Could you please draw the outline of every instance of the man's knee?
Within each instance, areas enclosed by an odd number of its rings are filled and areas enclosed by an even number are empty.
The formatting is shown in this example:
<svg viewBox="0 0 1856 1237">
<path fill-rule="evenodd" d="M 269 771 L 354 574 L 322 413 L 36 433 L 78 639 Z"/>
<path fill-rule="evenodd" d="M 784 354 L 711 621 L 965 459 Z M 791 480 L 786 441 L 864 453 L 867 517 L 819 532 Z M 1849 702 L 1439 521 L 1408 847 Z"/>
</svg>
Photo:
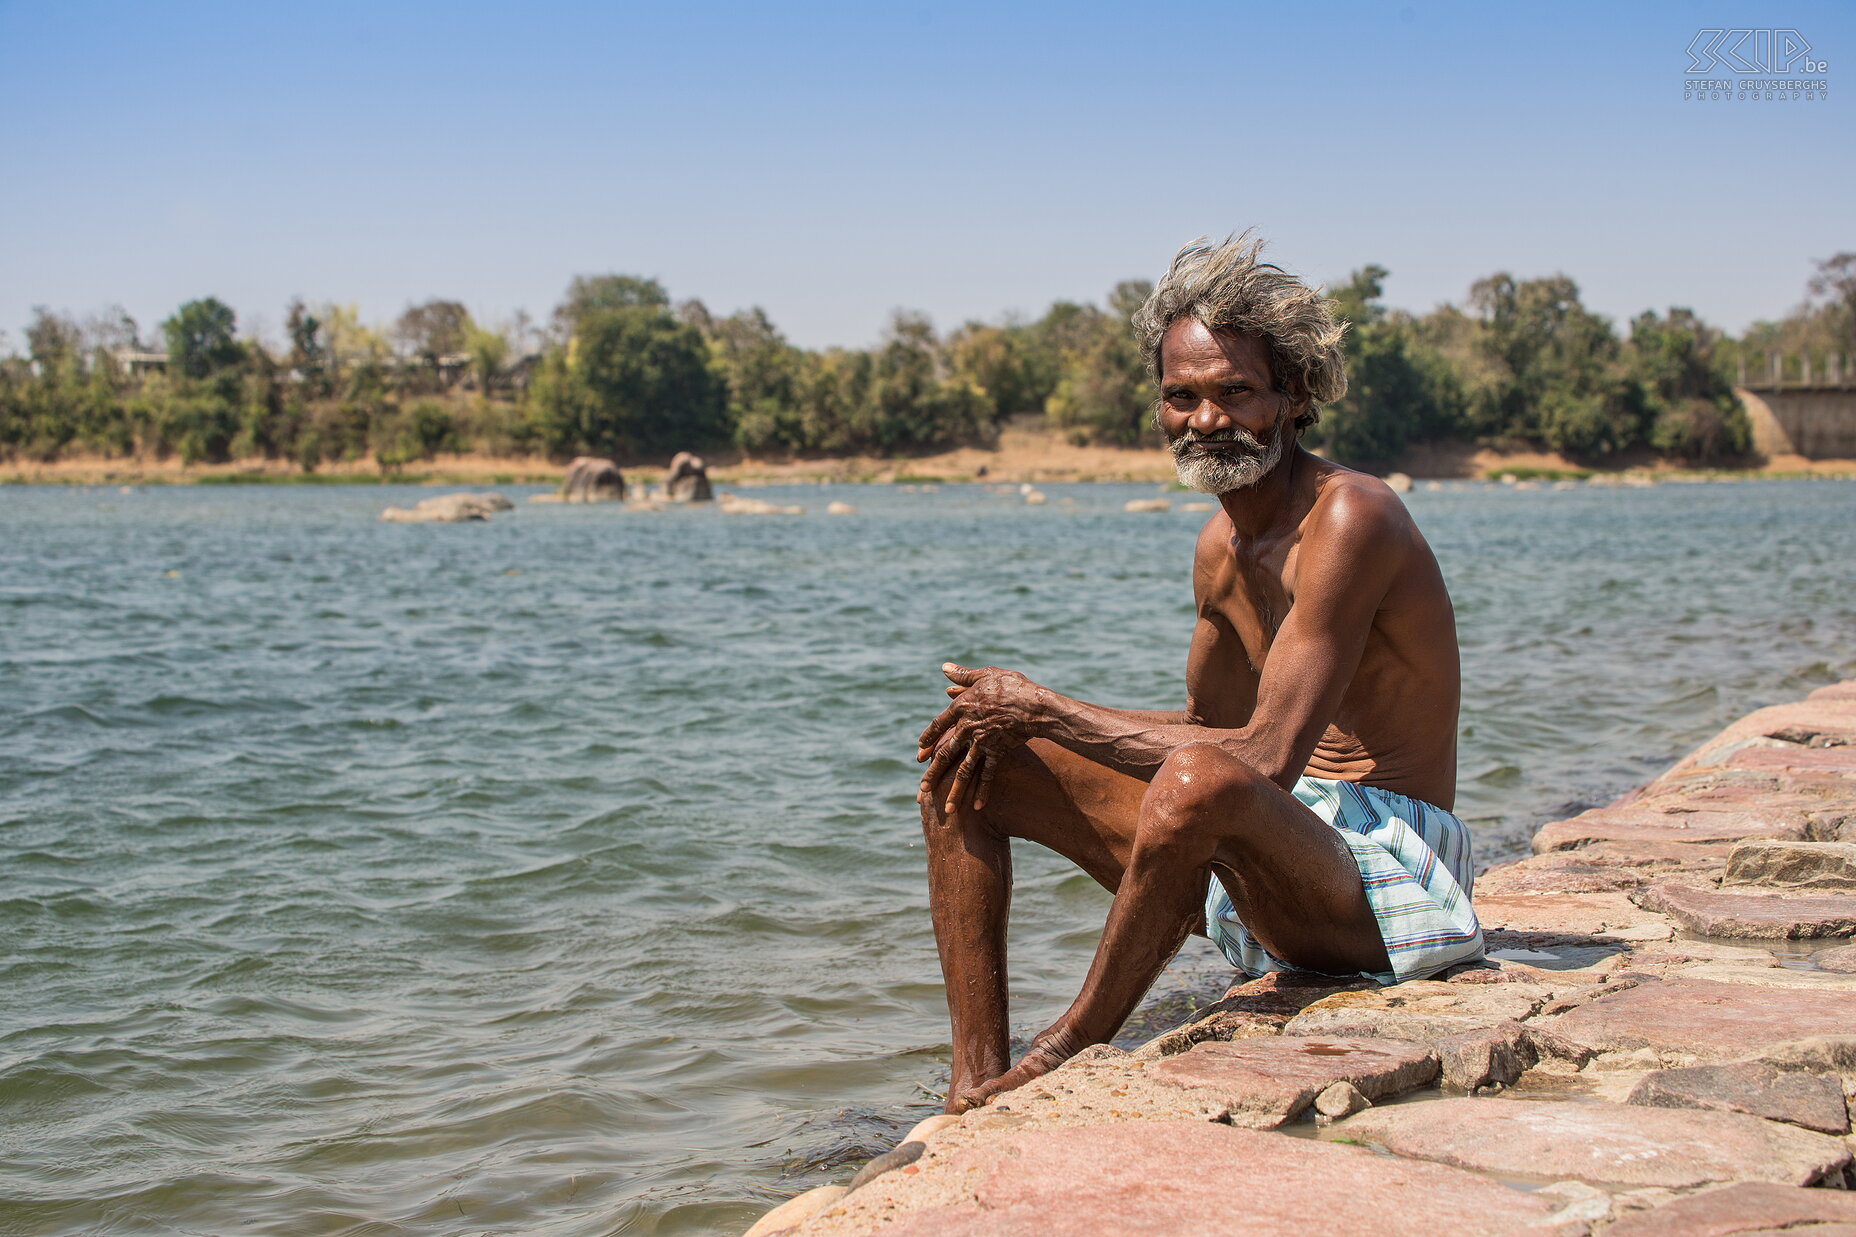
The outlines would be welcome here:
<svg viewBox="0 0 1856 1237">
<path fill-rule="evenodd" d="M 943 775 L 918 799 L 925 843 L 931 849 L 961 841 L 976 832 L 992 833 L 995 829 L 986 811 L 974 809 L 969 801 L 959 804 L 956 811 L 950 813 L 945 807 L 953 791 L 954 774 L 950 772 Z"/>
<path fill-rule="evenodd" d="M 1241 831 L 1250 815 L 1245 809 L 1268 783 L 1264 777 L 1245 762 L 1213 745 L 1192 743 L 1177 749 L 1160 765 L 1144 799 L 1136 847 L 1147 852 L 1209 852 L 1221 840 Z"/>
</svg>

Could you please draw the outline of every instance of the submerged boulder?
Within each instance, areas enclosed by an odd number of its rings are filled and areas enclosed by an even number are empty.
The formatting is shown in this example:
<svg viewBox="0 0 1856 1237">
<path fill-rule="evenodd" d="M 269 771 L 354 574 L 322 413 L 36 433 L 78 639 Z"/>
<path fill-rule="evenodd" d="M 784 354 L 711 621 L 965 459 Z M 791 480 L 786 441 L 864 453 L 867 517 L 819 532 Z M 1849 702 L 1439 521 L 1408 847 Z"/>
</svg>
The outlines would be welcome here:
<svg viewBox="0 0 1856 1237">
<path fill-rule="evenodd" d="M 713 500 L 713 493 L 703 458 L 688 452 L 679 452 L 672 459 L 664 485 L 665 497 L 674 502 L 706 502 Z"/>
<path fill-rule="evenodd" d="M 381 519 L 388 522 L 462 522 L 487 520 L 492 513 L 513 509 L 513 503 L 498 493 L 455 493 L 432 497 L 422 500 L 409 509 L 389 505 L 382 513 Z"/>
<path fill-rule="evenodd" d="M 616 464 L 612 460 L 596 457 L 578 457 L 571 462 L 558 492 L 562 501 L 573 503 L 623 501 L 627 493 L 626 484 Z"/>
<path fill-rule="evenodd" d="M 725 491 L 718 500 L 718 510 L 726 514 L 751 515 L 794 515 L 805 514 L 804 506 L 775 504 L 761 499 L 744 498 Z"/>
</svg>

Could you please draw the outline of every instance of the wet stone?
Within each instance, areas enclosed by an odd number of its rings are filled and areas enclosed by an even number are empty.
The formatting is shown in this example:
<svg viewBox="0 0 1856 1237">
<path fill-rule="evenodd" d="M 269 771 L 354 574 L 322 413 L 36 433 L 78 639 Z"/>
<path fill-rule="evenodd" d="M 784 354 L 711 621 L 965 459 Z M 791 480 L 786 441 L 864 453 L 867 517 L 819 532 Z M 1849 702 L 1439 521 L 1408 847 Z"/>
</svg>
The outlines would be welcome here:
<svg viewBox="0 0 1856 1237">
<path fill-rule="evenodd" d="M 1717 792 L 1726 792 L 1729 798 L 1744 793 L 1767 793 L 1777 790 L 1778 782 L 1775 776 L 1742 770 L 1695 767 L 1663 774 L 1643 788 L 1630 803 L 1650 807 L 1669 805 L 1658 801 L 1671 799 L 1694 800 L 1697 806 L 1719 796 Z"/>
<path fill-rule="evenodd" d="M 1540 982 L 1558 982 L 1560 975 L 1578 971 L 1578 976 L 1568 976 L 1568 982 L 1590 982 L 1590 977 L 1599 976 L 1624 963 L 1632 953 L 1632 944 L 1611 938 L 1598 938 L 1549 932 L 1524 932 L 1484 928 L 1484 940 L 1489 958 L 1502 964 L 1523 963 L 1553 977 Z"/>
<path fill-rule="evenodd" d="M 1856 1237 L 1856 1196 L 1846 1191 L 1804 1188 L 1760 1182 L 1742 1182 L 1681 1197 L 1656 1208 L 1623 1216 L 1606 1231 L 1606 1237 L 1759 1237 L 1784 1232 L 1796 1237 Z"/>
<path fill-rule="evenodd" d="M 1592 1001 L 1538 1024 L 1539 1028 L 1599 1052 L 1626 1052 L 1648 1048 L 1672 1057 L 1691 1058 L 1682 1063 L 1719 1063 L 1750 1055 L 1767 1047 L 1817 1036 L 1838 1036 L 1856 1024 L 1856 992 L 1819 988 L 1758 987 L 1685 978 L 1643 984 Z"/>
<path fill-rule="evenodd" d="M 1734 753 L 1726 762 L 1729 767 L 1761 772 L 1821 772 L 1856 776 L 1856 747 L 1801 748 L 1795 745 L 1786 744 L 1774 747 L 1748 747 Z"/>
<path fill-rule="evenodd" d="M 1596 842 L 1635 843 L 1695 843 L 1716 845 L 1754 838 L 1801 840 L 1807 836 L 1808 820 L 1802 807 L 1772 808 L 1763 796 L 1749 795 L 1743 800 L 1736 799 L 1737 810 L 1724 807 L 1692 810 L 1673 810 L 1665 803 L 1658 808 L 1636 807 L 1594 809 L 1569 820 L 1550 822 L 1536 832 L 1532 845 L 1536 854 L 1583 847 Z"/>
<path fill-rule="evenodd" d="M 1442 1084 L 1446 1090 L 1471 1094 L 1487 1089 L 1510 1086 L 1540 1060 L 1538 1051 L 1522 1023 L 1510 1021 L 1492 1027 L 1436 1040 L 1431 1045 L 1439 1059 Z"/>
<path fill-rule="evenodd" d="M 1184 1023 L 1141 1046 L 1133 1054 L 1137 1060 L 1151 1061 L 1182 1052 L 1197 1043 L 1275 1035 L 1281 1031 L 1289 1018 L 1310 1004 L 1335 993 L 1376 989 L 1380 985 L 1368 979 L 1336 980 L 1330 977 L 1291 972 L 1274 972 L 1231 988 L 1221 1000 L 1194 1012 Z"/>
<path fill-rule="evenodd" d="M 1316 1001 L 1336 993 L 1378 989 L 1380 985 L 1368 979 L 1338 980 L 1331 977 L 1295 972 L 1274 972 L 1232 987 L 1213 1008 L 1260 1015 L 1292 1016 Z"/>
<path fill-rule="evenodd" d="M 1856 1037 L 1847 1034 L 1812 1037 L 1767 1047 L 1746 1059 L 1753 1064 L 1770 1066 L 1783 1071 L 1835 1075 L 1843 1080 L 1847 1089 L 1856 1083 Z"/>
<path fill-rule="evenodd" d="M 1739 845 L 1728 855 L 1722 887 L 1749 886 L 1795 890 L 1856 891 L 1856 843 L 1826 841 L 1822 842 L 1756 842 Z"/>
<path fill-rule="evenodd" d="M 1315 1002 L 1289 1022 L 1284 1033 L 1291 1036 L 1325 1035 L 1359 1037 L 1384 1037 L 1424 1042 L 1531 1017 L 1558 994 L 1555 988 L 1523 982 L 1466 984 L 1437 981 L 1415 981 L 1380 990 L 1337 994 Z"/>
<path fill-rule="evenodd" d="M 1272 1036 L 1279 1034 L 1288 1020 L 1287 1016 L 1250 1013 L 1211 1007 L 1211 1012 L 1199 1011 L 1184 1024 L 1153 1038 L 1136 1049 L 1131 1055 L 1137 1061 L 1150 1062 L 1181 1053 L 1200 1043 Z"/>
<path fill-rule="evenodd" d="M 883 1174 L 914 1163 L 919 1160 L 926 1149 L 925 1143 L 921 1141 L 904 1141 L 891 1151 L 873 1158 L 855 1175 L 847 1186 L 848 1190 L 855 1191 Z"/>
<path fill-rule="evenodd" d="M 1330 1119 L 1340 1119 L 1370 1107 L 1371 1101 L 1356 1087 L 1347 1081 L 1339 1081 L 1324 1089 L 1315 1099 L 1314 1106 L 1318 1116 Z"/>
<path fill-rule="evenodd" d="M 1369 1102 L 1400 1094 L 1430 1083 L 1438 1074 L 1437 1058 L 1423 1045 L 1396 1040 L 1328 1037 L 1279 1037 L 1218 1043 L 1202 1043 L 1149 1069 L 1153 1081 L 1216 1095 L 1227 1107 L 1232 1125 L 1269 1130 L 1296 1118 L 1327 1089 L 1339 1082 L 1349 1083 Z"/>
<path fill-rule="evenodd" d="M 1787 725 L 1767 732 L 1767 737 L 1802 746 L 1817 748 L 1856 745 L 1856 732 L 1839 726 Z"/>
<path fill-rule="evenodd" d="M 1600 1185 L 1688 1188 L 1724 1181 L 1761 1180 L 1801 1185 L 1840 1180 L 1851 1156 L 1843 1140 L 1735 1113 L 1633 1107 L 1595 1102 L 1468 1098 L 1425 1101 L 1369 1110 L 1335 1126 L 1339 1134 L 1384 1147 L 1395 1155 L 1423 1159 L 1511 1178 L 1569 1178 Z"/>
<path fill-rule="evenodd" d="M 1782 966 L 1768 953 L 1769 962 L 1763 965 L 1728 962 L 1707 962 L 1685 967 L 1666 973 L 1669 979 L 1700 980 L 1759 988 L 1780 988 L 1827 992 L 1847 995 L 1856 993 L 1856 978 L 1842 974 Z"/>
<path fill-rule="evenodd" d="M 1840 1080 L 1824 1075 L 1784 1072 L 1770 1066 L 1741 1062 L 1735 1064 L 1660 1070 L 1647 1074 L 1626 1099 L 1628 1105 L 1734 1112 L 1779 1121 L 1827 1134 L 1842 1134 L 1849 1131 L 1848 1113 Z"/>
<path fill-rule="evenodd" d="M 768 1237 L 789 1232 L 798 1225 L 843 1198 L 848 1191 L 842 1186 L 828 1185 L 814 1188 L 790 1199 L 764 1214 L 742 1237 Z"/>
<path fill-rule="evenodd" d="M 1494 868 L 1475 879 L 1475 892 L 1478 903 L 1487 896 L 1622 891 L 1638 888 L 1656 875 L 1655 870 L 1639 867 L 1595 866 L 1578 861 L 1579 850 L 1538 856 Z"/>
<path fill-rule="evenodd" d="M 1856 973 L 1856 944 L 1851 944 L 1821 951 L 1813 955 L 1812 961 L 1822 971 L 1837 973 Z"/>
<path fill-rule="evenodd" d="M 1684 928 L 1699 935 L 1735 939 L 1810 939 L 1856 935 L 1856 892 L 1765 892 L 1745 886 L 1715 888 L 1672 877 L 1649 886 L 1637 895 L 1644 908 L 1667 915 Z"/>
<path fill-rule="evenodd" d="M 871 1190 L 860 1194 L 842 1217 L 804 1231 L 824 1237 L 870 1232 L 885 1215 L 904 1212 L 879 1230 L 887 1237 L 1085 1237 L 1206 1232 L 1225 1227 L 1256 1233 L 1292 1233 L 1300 1237 L 1487 1237 L 1554 1230 L 1539 1227 L 1553 1215 L 1556 1203 L 1466 1172 L 1424 1162 L 1390 1160 L 1359 1148 L 1199 1123 L 1144 1123 L 1082 1127 L 1054 1133 L 1030 1133 L 956 1153 L 948 1163 L 938 1192 L 934 1172 L 925 1172 L 883 1212 Z"/>
<path fill-rule="evenodd" d="M 1657 941 L 1667 939 L 1673 932 L 1666 920 L 1637 906 L 1626 893 L 1614 892 L 1516 894 L 1474 898 L 1477 915 L 1485 929 L 1530 932 L 1552 932 L 1570 936 L 1603 937 L 1624 941 Z"/>
</svg>

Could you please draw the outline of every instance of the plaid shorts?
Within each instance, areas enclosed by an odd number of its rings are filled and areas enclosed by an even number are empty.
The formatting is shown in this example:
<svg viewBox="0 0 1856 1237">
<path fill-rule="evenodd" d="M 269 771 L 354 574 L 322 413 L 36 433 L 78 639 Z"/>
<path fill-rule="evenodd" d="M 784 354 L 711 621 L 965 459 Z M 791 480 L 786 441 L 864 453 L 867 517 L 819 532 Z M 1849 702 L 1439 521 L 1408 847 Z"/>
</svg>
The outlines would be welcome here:
<svg viewBox="0 0 1856 1237">
<path fill-rule="evenodd" d="M 1483 957 L 1483 935 L 1470 901 L 1474 870 L 1468 829 L 1454 814 L 1401 794 L 1355 783 L 1302 776 L 1292 790 L 1293 795 L 1338 832 L 1353 853 L 1391 965 L 1390 972 L 1362 973 L 1383 984 L 1426 978 L 1450 966 Z M 1283 962 L 1268 953 L 1243 926 L 1221 881 L 1211 878 L 1205 908 L 1207 936 L 1233 965 L 1251 975 L 1302 969 Z"/>
</svg>

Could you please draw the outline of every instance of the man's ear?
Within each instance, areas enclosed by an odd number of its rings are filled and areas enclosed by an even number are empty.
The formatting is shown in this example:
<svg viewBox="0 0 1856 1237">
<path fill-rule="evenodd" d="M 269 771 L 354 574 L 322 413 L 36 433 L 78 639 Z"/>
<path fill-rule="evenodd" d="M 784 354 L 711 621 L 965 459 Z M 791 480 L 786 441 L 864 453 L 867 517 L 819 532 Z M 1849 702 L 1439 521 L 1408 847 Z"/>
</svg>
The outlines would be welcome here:
<svg viewBox="0 0 1856 1237">
<path fill-rule="evenodd" d="M 1298 421 L 1309 414 L 1312 404 L 1307 385 L 1300 375 L 1290 375 L 1281 387 L 1281 393 L 1287 402 L 1291 421 Z"/>
</svg>

